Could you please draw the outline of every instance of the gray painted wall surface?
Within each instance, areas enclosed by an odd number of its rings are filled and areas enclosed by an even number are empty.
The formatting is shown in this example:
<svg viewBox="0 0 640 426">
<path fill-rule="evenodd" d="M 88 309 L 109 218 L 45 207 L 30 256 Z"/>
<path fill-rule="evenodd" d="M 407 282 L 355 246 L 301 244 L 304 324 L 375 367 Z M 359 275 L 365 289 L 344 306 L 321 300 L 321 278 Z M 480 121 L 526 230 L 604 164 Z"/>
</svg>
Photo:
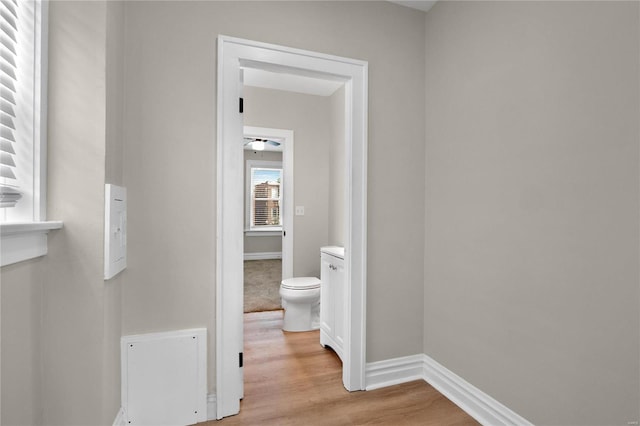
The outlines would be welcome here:
<svg viewBox="0 0 640 426">
<path fill-rule="evenodd" d="M 346 196 L 345 179 L 347 174 L 346 169 L 345 117 L 345 92 L 344 87 L 340 87 L 330 98 L 331 126 L 330 151 L 328 180 L 329 184 L 329 232 L 328 245 L 344 246 L 345 224 L 345 202 Z"/>
<path fill-rule="evenodd" d="M 2 425 L 36 425 L 42 423 L 42 327 L 41 322 L 42 300 L 42 281 L 39 276 L 39 259 L 29 261 L 3 267 L 1 271 L 1 324 L 2 352 L 1 365 L 2 409 L 0 421 Z"/>
<path fill-rule="evenodd" d="M 227 2 L 131 2 L 124 5 L 99 2 L 51 2 L 49 156 L 49 218 L 65 220 L 65 229 L 50 233 L 50 253 L 45 258 L 2 268 L 2 424 L 111 424 L 118 404 L 117 343 L 118 335 L 202 326 L 209 327 L 209 391 L 213 391 L 215 324 L 215 37 L 225 34 L 368 60 L 370 65 L 367 344 L 368 362 L 424 352 L 537 424 L 621 424 L 638 419 L 640 321 L 638 317 L 638 7 L 638 3 L 438 3 L 424 21 L 424 14 L 382 2 L 239 3 Z M 103 184 L 124 182 L 129 190 L 129 268 L 116 281 L 102 282 Z M 178 194 L 181 203 L 172 203 L 168 194 Z M 117 111 L 122 101 L 124 119 Z"/>
<path fill-rule="evenodd" d="M 633 2 L 438 2 L 426 17 L 426 219 L 424 352 L 535 424 L 625 425 L 640 418 L 638 228 L 639 206 L 639 3 Z"/>
<path fill-rule="evenodd" d="M 50 2 L 49 30 L 48 219 L 65 221 L 63 230 L 49 232 L 49 254 L 45 257 L 2 268 L 2 337 L 3 341 L 2 372 L 2 424 L 20 425 L 57 424 L 112 424 L 120 405 L 119 373 L 120 303 L 120 277 L 108 283 L 103 282 L 104 185 L 106 178 L 122 184 L 122 132 L 116 118 L 122 113 L 122 42 L 123 4 L 118 2 L 60 2 Z"/>
<path fill-rule="evenodd" d="M 43 295 L 42 329 L 43 363 L 43 423 L 48 424 L 79 423 L 98 423 L 102 414 L 104 313 L 103 266 L 103 233 L 105 162 L 105 86 L 106 6 L 104 2 L 90 3 L 51 2 L 50 7 L 49 105 L 48 152 L 49 175 L 48 186 L 48 218 L 64 220 L 64 229 L 49 235 L 49 253 L 42 261 Z"/>
<path fill-rule="evenodd" d="M 215 316 L 216 108 L 216 36 L 223 34 L 366 60 L 369 64 L 369 171 L 368 236 L 367 361 L 374 361 L 422 352 L 423 321 L 424 169 L 424 13 L 384 2 L 128 2 L 125 6 L 125 116 L 124 179 L 129 191 L 129 263 L 123 293 L 123 334 L 206 326 L 209 330 L 209 391 L 213 391 L 215 380 Z M 171 202 L 171 194 L 180 194 L 180 203 Z"/>
<path fill-rule="evenodd" d="M 124 185 L 123 169 L 124 165 L 124 136 L 123 131 L 124 109 L 124 2 L 118 1 L 107 1 L 106 6 L 106 29 L 107 33 L 106 46 L 106 116 L 105 149 L 105 182 L 122 186 Z M 103 390 L 102 419 L 111 425 L 121 405 L 120 392 L 121 388 L 120 341 L 122 334 L 122 287 L 126 279 L 127 269 L 104 283 L 104 330 L 105 334 L 103 352 L 105 359 L 103 370 Z"/>
</svg>

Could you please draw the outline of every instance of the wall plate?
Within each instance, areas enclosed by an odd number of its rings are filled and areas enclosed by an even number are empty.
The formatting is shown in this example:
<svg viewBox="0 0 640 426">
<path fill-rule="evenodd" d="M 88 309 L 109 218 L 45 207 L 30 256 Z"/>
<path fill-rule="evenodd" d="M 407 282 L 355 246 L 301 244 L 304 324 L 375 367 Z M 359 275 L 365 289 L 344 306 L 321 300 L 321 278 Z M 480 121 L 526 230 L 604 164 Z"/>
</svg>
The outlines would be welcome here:
<svg viewBox="0 0 640 426">
<path fill-rule="evenodd" d="M 104 279 L 108 280 L 126 268 L 127 258 L 127 195 L 126 188 L 110 184 L 105 184 L 105 228 L 104 271 Z"/>
</svg>

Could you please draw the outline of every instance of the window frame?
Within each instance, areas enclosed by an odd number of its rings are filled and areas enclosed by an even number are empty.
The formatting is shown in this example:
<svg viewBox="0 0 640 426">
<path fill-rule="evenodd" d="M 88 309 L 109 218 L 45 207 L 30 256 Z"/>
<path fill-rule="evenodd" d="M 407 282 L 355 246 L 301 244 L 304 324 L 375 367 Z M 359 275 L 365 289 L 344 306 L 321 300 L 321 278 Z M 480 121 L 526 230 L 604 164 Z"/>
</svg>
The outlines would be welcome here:
<svg viewBox="0 0 640 426">
<path fill-rule="evenodd" d="M 283 202 L 284 176 L 283 161 L 250 160 L 246 160 L 245 197 L 245 235 L 250 236 L 280 236 L 283 230 Z M 253 209 L 253 202 L 252 169 L 276 169 L 281 171 L 281 178 L 279 195 L 280 226 L 261 226 L 257 227 L 252 225 Z"/>
<path fill-rule="evenodd" d="M 47 234 L 50 230 L 62 228 L 62 221 L 46 221 L 47 155 L 47 96 L 48 42 L 48 0 L 34 0 L 34 63 L 33 74 L 27 74 L 34 81 L 32 105 L 33 121 L 28 131 L 33 133 L 32 146 L 32 157 L 24 161 L 29 161 L 33 164 L 32 181 L 29 186 L 31 193 L 31 206 L 21 206 L 25 212 L 21 217 L 7 220 L 7 212 L 0 213 L 0 267 L 42 256 L 47 253 Z M 24 199 L 18 202 L 23 203 Z"/>
</svg>

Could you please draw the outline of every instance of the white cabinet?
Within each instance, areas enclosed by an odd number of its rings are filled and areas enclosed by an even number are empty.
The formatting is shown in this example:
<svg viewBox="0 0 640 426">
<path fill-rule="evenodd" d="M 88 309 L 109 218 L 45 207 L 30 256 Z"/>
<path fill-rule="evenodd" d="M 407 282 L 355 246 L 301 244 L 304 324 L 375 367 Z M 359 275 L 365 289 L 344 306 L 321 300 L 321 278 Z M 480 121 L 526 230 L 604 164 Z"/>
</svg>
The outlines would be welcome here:
<svg viewBox="0 0 640 426">
<path fill-rule="evenodd" d="M 342 361 L 343 355 L 345 328 L 345 291 L 346 293 L 344 270 L 344 249 L 340 247 L 322 247 L 321 252 L 321 302 L 320 306 L 321 312 L 320 342 L 322 346 L 329 346 L 337 353 Z"/>
</svg>

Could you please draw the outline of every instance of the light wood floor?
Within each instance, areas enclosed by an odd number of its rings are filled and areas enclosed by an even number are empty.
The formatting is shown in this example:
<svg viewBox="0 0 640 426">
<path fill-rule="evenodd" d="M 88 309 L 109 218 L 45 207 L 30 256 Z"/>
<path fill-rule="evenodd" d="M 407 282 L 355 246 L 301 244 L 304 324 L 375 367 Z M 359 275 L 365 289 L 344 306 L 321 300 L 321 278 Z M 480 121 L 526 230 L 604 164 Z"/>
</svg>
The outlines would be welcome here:
<svg viewBox="0 0 640 426">
<path fill-rule="evenodd" d="M 424 381 L 417 381 L 372 391 L 348 393 L 341 383 L 341 362 L 331 350 L 322 348 L 319 343 L 319 332 L 286 333 L 282 331 L 282 311 L 245 313 L 245 347 L 244 360 L 245 396 L 241 403 L 240 415 L 200 424 L 211 426 L 246 425 L 474 425 L 478 423 Z"/>
</svg>

